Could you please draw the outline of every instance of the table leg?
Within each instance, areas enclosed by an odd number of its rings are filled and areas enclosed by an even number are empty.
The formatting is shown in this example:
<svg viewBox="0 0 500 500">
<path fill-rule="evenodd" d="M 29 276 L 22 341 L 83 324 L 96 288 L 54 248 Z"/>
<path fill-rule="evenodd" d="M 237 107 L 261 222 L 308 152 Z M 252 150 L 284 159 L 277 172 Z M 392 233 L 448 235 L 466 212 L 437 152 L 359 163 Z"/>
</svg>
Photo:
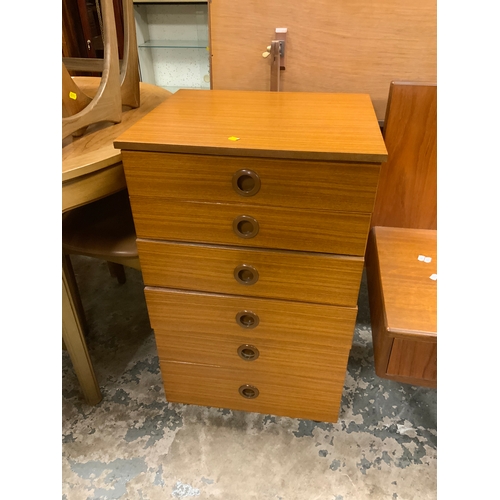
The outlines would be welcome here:
<svg viewBox="0 0 500 500">
<path fill-rule="evenodd" d="M 102 395 L 92 365 L 84 337 L 84 328 L 80 320 L 82 315 L 79 312 L 79 297 L 74 298 L 74 288 L 72 285 L 72 276 L 70 270 L 64 264 L 63 258 L 62 287 L 62 327 L 63 340 L 71 359 L 77 377 L 86 401 L 91 405 L 95 405 L 101 401 Z"/>
</svg>

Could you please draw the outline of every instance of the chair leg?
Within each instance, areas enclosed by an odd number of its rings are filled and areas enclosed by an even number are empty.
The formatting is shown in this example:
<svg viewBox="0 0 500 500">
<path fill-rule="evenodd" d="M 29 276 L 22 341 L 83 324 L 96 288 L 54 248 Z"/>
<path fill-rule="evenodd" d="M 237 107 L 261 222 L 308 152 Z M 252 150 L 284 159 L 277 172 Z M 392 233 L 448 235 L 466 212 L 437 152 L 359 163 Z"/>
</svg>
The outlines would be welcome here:
<svg viewBox="0 0 500 500">
<path fill-rule="evenodd" d="M 102 400 L 102 396 L 94 371 L 85 340 L 83 329 L 78 312 L 77 301 L 72 294 L 71 277 L 67 272 L 68 268 L 63 265 L 62 280 L 62 330 L 63 340 L 71 359 L 77 377 L 86 401 L 89 405 L 94 405 L 98 403 Z"/>
<path fill-rule="evenodd" d="M 126 281 L 126 277 L 124 267 L 123 265 L 107 261 L 109 271 L 111 276 L 117 279 L 119 284 L 124 284 Z"/>
</svg>

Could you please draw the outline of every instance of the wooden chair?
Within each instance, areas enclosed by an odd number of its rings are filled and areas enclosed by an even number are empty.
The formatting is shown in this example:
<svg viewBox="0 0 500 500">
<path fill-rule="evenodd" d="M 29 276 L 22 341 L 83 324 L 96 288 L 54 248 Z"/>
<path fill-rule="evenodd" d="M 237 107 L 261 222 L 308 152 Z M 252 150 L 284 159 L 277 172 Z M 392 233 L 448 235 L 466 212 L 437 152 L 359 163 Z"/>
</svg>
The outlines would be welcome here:
<svg viewBox="0 0 500 500">
<path fill-rule="evenodd" d="M 378 376 L 401 382 L 430 387 L 437 386 L 437 254 L 437 239 L 437 85 L 432 83 L 391 82 L 388 104 L 384 127 L 384 138 L 390 159 L 382 166 L 365 258 L 374 349 L 375 369 Z"/>
</svg>

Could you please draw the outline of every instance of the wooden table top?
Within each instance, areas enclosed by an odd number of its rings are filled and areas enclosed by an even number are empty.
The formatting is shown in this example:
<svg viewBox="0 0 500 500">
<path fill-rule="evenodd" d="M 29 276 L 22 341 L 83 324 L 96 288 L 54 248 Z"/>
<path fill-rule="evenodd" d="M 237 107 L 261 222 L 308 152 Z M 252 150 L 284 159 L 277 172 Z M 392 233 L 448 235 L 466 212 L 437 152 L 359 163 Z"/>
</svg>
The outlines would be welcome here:
<svg viewBox="0 0 500 500">
<path fill-rule="evenodd" d="M 139 108 L 127 110 L 123 113 L 121 123 L 117 124 L 108 123 L 100 123 L 89 126 L 86 132 L 82 137 L 76 138 L 69 136 L 63 140 L 62 149 L 62 182 L 71 180 L 117 163 L 121 161 L 121 151 L 115 148 L 113 143 L 116 138 L 166 99 L 172 95 L 169 91 L 153 85 L 141 83 L 141 104 Z M 101 81 L 101 77 L 75 77 L 75 81 L 81 89 L 89 96 L 94 96 Z"/>
<path fill-rule="evenodd" d="M 130 150 L 242 156 L 370 162 L 379 163 L 387 160 L 387 153 L 370 97 L 364 94 L 341 94 L 294 92 L 265 92 L 213 90 L 209 91 L 189 90 L 180 90 L 117 138 L 114 147 Z"/>
<path fill-rule="evenodd" d="M 389 332 L 395 336 L 409 338 L 408 334 L 423 337 L 437 338 L 437 281 L 429 278 L 433 275 L 437 275 L 437 231 L 416 229 L 396 228 L 378 226 L 373 229 L 376 239 L 378 254 L 381 283 L 387 327 Z M 431 258 L 430 262 L 419 260 L 419 256 Z"/>
</svg>

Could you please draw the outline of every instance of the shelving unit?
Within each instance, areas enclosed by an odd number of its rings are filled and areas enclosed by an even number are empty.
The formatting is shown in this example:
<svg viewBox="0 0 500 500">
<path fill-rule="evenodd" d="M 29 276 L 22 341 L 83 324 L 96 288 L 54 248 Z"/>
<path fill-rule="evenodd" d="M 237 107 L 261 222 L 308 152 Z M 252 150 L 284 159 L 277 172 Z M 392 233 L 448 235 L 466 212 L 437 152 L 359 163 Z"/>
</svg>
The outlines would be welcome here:
<svg viewBox="0 0 500 500">
<path fill-rule="evenodd" d="M 200 89 L 210 89 L 210 64 L 208 26 L 208 7 L 206 2 L 147 2 L 134 0 L 134 11 L 137 35 L 141 81 L 157 85 L 174 92 L 181 88 Z"/>
</svg>

